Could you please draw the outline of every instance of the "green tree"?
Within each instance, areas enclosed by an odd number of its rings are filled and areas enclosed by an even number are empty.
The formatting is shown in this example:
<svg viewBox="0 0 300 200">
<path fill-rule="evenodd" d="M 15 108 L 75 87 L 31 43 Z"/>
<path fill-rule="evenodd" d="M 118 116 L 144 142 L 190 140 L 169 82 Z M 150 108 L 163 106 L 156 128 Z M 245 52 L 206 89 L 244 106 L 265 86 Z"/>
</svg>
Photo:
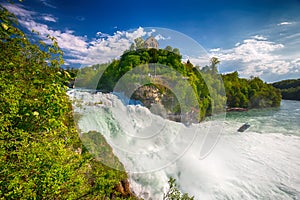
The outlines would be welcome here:
<svg viewBox="0 0 300 200">
<path fill-rule="evenodd" d="M 131 51 L 137 50 L 136 49 L 136 47 L 134 43 L 132 43 L 129 49 Z"/>
<path fill-rule="evenodd" d="M 281 91 L 282 97 L 283 99 L 292 100 L 300 100 L 300 79 L 291 79 L 287 80 L 283 80 L 278 82 L 273 83 L 272 86 L 273 86 Z"/>
<path fill-rule="evenodd" d="M 173 50 L 173 54 L 174 53 L 178 55 L 180 55 L 180 52 L 178 48 L 174 48 Z"/>
<path fill-rule="evenodd" d="M 163 199 L 164 200 L 192 200 L 195 198 L 193 197 L 189 197 L 187 193 L 182 194 L 177 187 L 176 183 L 175 182 L 176 180 L 174 178 L 170 177 L 169 182 L 168 180 L 169 186 L 168 191 L 164 194 Z"/>
<path fill-rule="evenodd" d="M 211 65 L 211 68 L 212 72 L 216 74 L 217 72 L 218 74 L 218 70 L 217 66 L 220 62 L 218 58 L 214 57 L 212 57 L 210 61 Z"/>
<path fill-rule="evenodd" d="M 170 52 L 174 51 L 173 50 L 173 48 L 172 47 L 168 45 L 168 46 L 165 47 L 165 51 L 166 50 Z"/>
<path fill-rule="evenodd" d="M 227 100 L 227 105 L 230 107 L 254 108 L 269 107 L 278 107 L 280 104 L 281 96 L 278 90 L 270 85 L 265 83 L 257 77 L 253 77 L 249 80 L 247 79 L 239 78 L 237 72 L 233 72 L 222 76 L 224 83 L 226 92 Z"/>
<path fill-rule="evenodd" d="M 144 49 L 145 47 L 145 43 L 142 37 L 139 37 L 134 40 L 136 48 L 137 49 Z"/>
<path fill-rule="evenodd" d="M 71 104 L 66 93 L 65 83 L 70 79 L 70 74 L 59 67 L 63 64 L 62 53 L 55 38 L 49 37 L 53 44 L 47 45 L 41 41 L 36 44 L 31 42 L 18 27 L 16 18 L 0 5 L 0 90 L 1 94 L 0 103 L 0 199 L 76 199 L 80 198 L 95 199 L 111 198 L 113 194 L 122 198 L 122 195 L 113 189 L 122 179 L 126 178 L 126 174 L 105 167 L 89 154 L 82 145 L 74 123 Z"/>
</svg>

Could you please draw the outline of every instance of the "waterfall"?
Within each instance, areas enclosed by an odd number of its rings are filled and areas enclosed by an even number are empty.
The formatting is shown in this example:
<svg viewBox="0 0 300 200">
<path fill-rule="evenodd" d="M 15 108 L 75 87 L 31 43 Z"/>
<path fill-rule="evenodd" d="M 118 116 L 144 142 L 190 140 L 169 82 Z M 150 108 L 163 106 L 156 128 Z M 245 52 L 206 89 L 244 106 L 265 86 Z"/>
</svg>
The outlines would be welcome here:
<svg viewBox="0 0 300 200">
<path fill-rule="evenodd" d="M 162 199 L 163 193 L 166 189 L 168 180 L 170 176 L 176 179 L 180 190 L 194 196 L 199 199 L 300 199 L 300 147 L 300 137 L 295 135 L 271 132 L 262 134 L 253 128 L 241 134 L 236 131 L 243 123 L 237 120 L 227 119 L 221 123 L 216 120 L 210 120 L 197 124 L 186 125 L 165 119 L 160 116 L 152 114 L 150 110 L 140 105 L 125 105 L 119 95 L 98 93 L 93 93 L 86 91 L 71 90 L 67 93 L 73 101 L 74 112 L 81 115 L 76 123 L 81 133 L 86 133 L 90 131 L 96 131 L 104 136 L 113 149 L 115 155 L 120 159 L 129 175 L 132 188 L 137 195 L 145 199 Z M 252 116 L 248 116 L 247 120 L 258 120 Z M 104 161 L 104 164 L 111 165 L 111 163 Z M 218 137 L 221 130 L 222 136 Z M 204 150 L 208 154 L 202 154 Z"/>
</svg>

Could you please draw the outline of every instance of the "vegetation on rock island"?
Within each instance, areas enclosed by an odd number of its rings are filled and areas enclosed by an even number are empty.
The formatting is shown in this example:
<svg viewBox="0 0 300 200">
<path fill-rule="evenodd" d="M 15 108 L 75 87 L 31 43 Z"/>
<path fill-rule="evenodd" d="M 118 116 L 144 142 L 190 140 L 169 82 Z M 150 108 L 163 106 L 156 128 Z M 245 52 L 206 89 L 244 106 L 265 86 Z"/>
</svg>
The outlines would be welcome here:
<svg viewBox="0 0 300 200">
<path fill-rule="evenodd" d="M 190 116 L 191 112 L 197 111 L 196 120 L 202 120 L 206 116 L 210 116 L 213 112 L 216 113 L 225 111 L 225 107 L 229 108 L 236 107 L 248 109 L 255 108 L 276 107 L 280 106 L 281 98 L 280 91 L 271 85 L 264 82 L 259 77 L 253 77 L 249 79 L 240 78 L 237 72 L 221 75 L 218 71 L 219 60 L 214 57 L 210 60 L 210 64 L 203 67 L 193 65 L 190 61 L 182 62 L 182 57 L 177 49 L 175 53 L 172 47 L 168 46 L 164 49 L 160 49 L 132 48 L 140 45 L 136 44 L 129 50 L 124 52 L 120 59 L 111 61 L 111 63 L 82 68 L 78 76 L 79 82 L 79 87 L 90 87 L 90 86 L 103 92 L 122 91 L 129 97 L 133 99 L 140 100 L 146 107 L 150 107 L 154 103 L 158 103 L 163 105 L 169 115 L 186 115 Z M 132 87 L 136 90 L 132 94 Z M 141 82 L 147 83 L 142 86 Z M 176 95 L 171 92 L 177 91 Z M 177 83 L 172 85 L 169 83 Z"/>
</svg>

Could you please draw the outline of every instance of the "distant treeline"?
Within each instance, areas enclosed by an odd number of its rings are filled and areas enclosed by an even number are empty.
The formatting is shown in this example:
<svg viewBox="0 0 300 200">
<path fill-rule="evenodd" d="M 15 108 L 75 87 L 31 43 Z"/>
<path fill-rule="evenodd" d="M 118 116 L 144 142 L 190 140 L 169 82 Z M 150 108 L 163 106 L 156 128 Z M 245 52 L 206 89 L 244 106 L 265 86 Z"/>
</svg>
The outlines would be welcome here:
<svg viewBox="0 0 300 200">
<path fill-rule="evenodd" d="M 283 99 L 290 100 L 300 100 L 300 79 L 288 79 L 290 80 L 285 80 L 273 83 L 272 85 L 277 88 L 280 89 L 282 96 Z"/>
<path fill-rule="evenodd" d="M 225 87 L 227 99 L 227 103 L 228 107 L 252 108 L 276 107 L 280 106 L 281 98 L 280 91 L 272 86 L 264 82 L 258 77 L 254 77 L 249 79 L 239 78 L 237 72 L 233 72 L 225 75 L 222 75 Z"/>
</svg>

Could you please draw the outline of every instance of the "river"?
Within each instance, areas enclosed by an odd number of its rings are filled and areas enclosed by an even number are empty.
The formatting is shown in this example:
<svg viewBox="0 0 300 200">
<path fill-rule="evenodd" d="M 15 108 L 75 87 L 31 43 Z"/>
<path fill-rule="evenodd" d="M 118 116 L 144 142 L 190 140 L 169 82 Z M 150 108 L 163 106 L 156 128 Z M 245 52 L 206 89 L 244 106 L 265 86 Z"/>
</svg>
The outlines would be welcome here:
<svg viewBox="0 0 300 200">
<path fill-rule="evenodd" d="M 167 182 L 170 176 L 176 179 L 179 189 L 198 199 L 208 200 L 213 199 L 300 199 L 300 101 L 283 101 L 280 108 L 250 110 L 246 112 L 228 113 L 216 123 L 212 120 L 207 120 L 199 124 L 192 124 L 188 126 L 167 120 L 153 114 L 146 108 L 139 105 L 124 105 L 120 99 L 114 94 L 91 93 L 86 91 L 71 90 L 67 93 L 73 101 L 74 112 L 80 114 L 80 118 L 76 122 L 81 132 L 96 131 L 103 135 L 128 172 L 132 189 L 138 196 L 147 199 L 161 199 L 168 186 Z M 237 132 L 238 128 L 246 122 L 252 126 L 244 132 Z M 210 148 L 209 153 L 201 157 L 201 151 L 207 143 Z"/>
</svg>

